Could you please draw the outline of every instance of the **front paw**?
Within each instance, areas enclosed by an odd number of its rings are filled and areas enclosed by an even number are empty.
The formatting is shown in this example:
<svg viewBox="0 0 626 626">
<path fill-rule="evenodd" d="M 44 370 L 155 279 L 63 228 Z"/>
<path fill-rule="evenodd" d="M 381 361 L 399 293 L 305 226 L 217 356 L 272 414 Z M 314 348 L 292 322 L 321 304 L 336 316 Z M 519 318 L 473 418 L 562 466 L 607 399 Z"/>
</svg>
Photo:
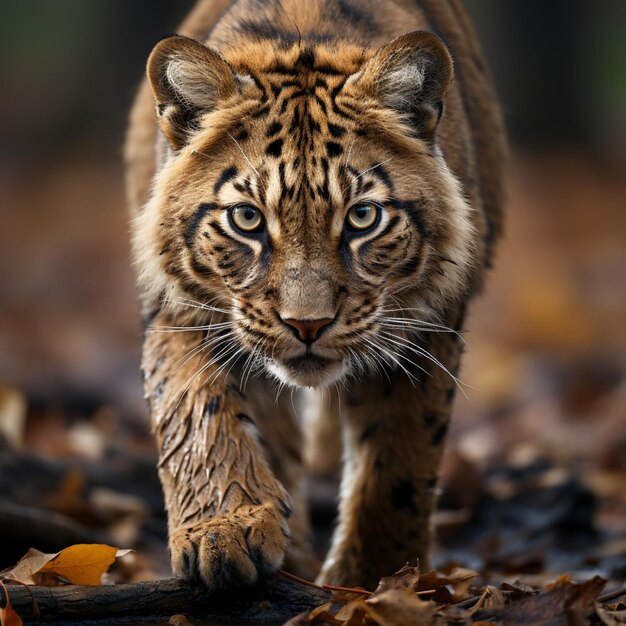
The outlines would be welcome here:
<svg viewBox="0 0 626 626">
<path fill-rule="evenodd" d="M 233 586 L 254 584 L 261 575 L 269 574 L 279 569 L 283 561 L 288 535 L 285 521 L 273 505 L 267 504 L 240 509 L 235 513 L 222 515 L 176 530 L 170 537 L 170 546 L 172 566 L 175 575 L 186 580 L 201 580 L 211 590 L 225 589 Z"/>
</svg>

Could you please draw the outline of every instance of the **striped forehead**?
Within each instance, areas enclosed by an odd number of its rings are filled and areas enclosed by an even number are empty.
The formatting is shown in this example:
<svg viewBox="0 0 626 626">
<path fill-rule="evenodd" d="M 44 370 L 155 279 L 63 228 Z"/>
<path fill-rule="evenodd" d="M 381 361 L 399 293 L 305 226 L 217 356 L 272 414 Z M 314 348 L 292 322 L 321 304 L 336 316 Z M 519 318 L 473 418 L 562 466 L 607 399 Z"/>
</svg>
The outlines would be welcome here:
<svg viewBox="0 0 626 626">
<path fill-rule="evenodd" d="M 358 172 L 350 163 L 356 136 L 360 134 L 357 113 L 336 100 L 349 75 L 331 67 L 316 65 L 314 52 L 304 50 L 293 64 L 286 66 L 278 61 L 261 71 L 253 71 L 244 66 L 238 69 L 249 76 L 261 93 L 258 104 L 233 132 L 231 138 L 238 140 L 239 152 L 244 158 L 239 174 L 231 176 L 233 185 L 218 184 L 225 187 L 227 198 L 221 193 L 219 200 L 229 203 L 243 200 L 237 193 L 256 201 L 267 211 L 271 229 L 271 216 L 276 216 L 283 225 L 291 224 L 295 226 L 308 222 L 327 224 L 335 212 L 373 184 L 363 173 L 369 166 L 364 162 Z M 387 184 L 381 195 L 386 196 L 391 190 Z M 377 184 L 390 182 L 377 176 Z"/>
<path fill-rule="evenodd" d="M 266 204 L 279 213 L 295 204 L 301 207 L 315 205 L 322 209 L 330 209 L 345 200 L 345 191 L 342 184 L 344 146 L 342 139 L 348 131 L 348 126 L 330 120 L 328 114 L 331 97 L 327 82 L 323 78 L 306 76 L 302 81 L 296 78 L 280 81 L 271 80 L 274 98 L 269 107 L 266 126 L 262 132 L 263 138 L 262 156 L 266 167 Z"/>
</svg>

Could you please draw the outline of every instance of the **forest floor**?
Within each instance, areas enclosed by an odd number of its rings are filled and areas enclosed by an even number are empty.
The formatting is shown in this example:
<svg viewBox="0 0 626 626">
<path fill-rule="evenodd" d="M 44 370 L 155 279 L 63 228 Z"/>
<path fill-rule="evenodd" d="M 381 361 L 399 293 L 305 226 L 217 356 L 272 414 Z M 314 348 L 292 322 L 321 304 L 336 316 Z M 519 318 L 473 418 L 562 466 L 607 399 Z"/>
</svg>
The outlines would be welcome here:
<svg viewBox="0 0 626 626">
<path fill-rule="evenodd" d="M 467 387 L 459 397 L 441 476 L 439 508 L 433 521 L 437 532 L 434 563 L 439 575 L 408 571 L 383 586 L 384 597 L 346 591 L 306 623 L 396 625 L 407 598 L 395 592 L 411 592 L 412 623 L 625 624 L 626 607 L 616 598 L 593 604 L 626 582 L 626 288 L 626 184 L 607 170 L 578 160 L 555 159 L 533 165 L 519 163 L 513 180 L 507 234 L 485 295 L 473 307 L 466 336 L 469 346 L 461 376 Z M 36 187 L 15 194 L 14 203 L 32 209 L 0 217 L 0 231 L 15 235 L 0 246 L 2 267 L 23 267 L 20 282 L 3 273 L 0 283 L 5 302 L 0 320 L 0 529 L 0 569 L 14 565 L 30 547 L 52 554 L 73 544 L 102 543 L 134 551 L 118 559 L 103 582 L 122 584 L 169 578 L 162 502 L 138 376 L 139 330 L 122 215 L 109 210 L 121 204 L 121 187 L 110 182 L 118 173 L 94 168 L 87 161 L 74 164 L 73 182 L 54 171 Z M 312 486 L 312 514 L 320 560 L 333 527 L 336 485 L 316 483 Z M 150 621 L 140 617 L 124 624 L 206 624 L 201 613 L 178 611 Z M 79 220 L 86 195 L 93 199 L 89 227 Z M 250 623 L 264 618 L 260 608 Z M 11 584 L 8 593 L 23 593 Z"/>
</svg>

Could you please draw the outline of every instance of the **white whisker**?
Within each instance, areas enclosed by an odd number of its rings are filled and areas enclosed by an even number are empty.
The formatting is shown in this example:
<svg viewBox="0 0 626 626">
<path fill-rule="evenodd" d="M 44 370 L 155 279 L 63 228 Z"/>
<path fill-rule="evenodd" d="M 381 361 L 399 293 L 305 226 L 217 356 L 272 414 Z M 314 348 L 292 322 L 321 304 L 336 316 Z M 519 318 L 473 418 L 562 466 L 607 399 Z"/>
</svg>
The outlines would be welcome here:
<svg viewBox="0 0 626 626">
<path fill-rule="evenodd" d="M 411 351 L 416 354 L 425 358 L 433 363 L 437 366 L 450 377 L 465 396 L 467 398 L 462 385 L 468 386 L 450 372 L 446 366 L 429 352 L 423 348 L 405 338 L 393 334 L 386 331 L 381 331 L 381 335 L 383 335 L 395 345 Z"/>
<path fill-rule="evenodd" d="M 359 174 L 354 178 L 358 179 L 363 176 L 367 173 L 393 160 L 393 157 L 389 157 L 389 158 L 370 167 Z"/>
<path fill-rule="evenodd" d="M 249 166 L 255 173 L 258 179 L 260 177 L 259 173 L 245 153 L 238 141 L 228 132 L 227 133 L 227 134 L 236 145 L 240 151 L 245 160 Z"/>
</svg>

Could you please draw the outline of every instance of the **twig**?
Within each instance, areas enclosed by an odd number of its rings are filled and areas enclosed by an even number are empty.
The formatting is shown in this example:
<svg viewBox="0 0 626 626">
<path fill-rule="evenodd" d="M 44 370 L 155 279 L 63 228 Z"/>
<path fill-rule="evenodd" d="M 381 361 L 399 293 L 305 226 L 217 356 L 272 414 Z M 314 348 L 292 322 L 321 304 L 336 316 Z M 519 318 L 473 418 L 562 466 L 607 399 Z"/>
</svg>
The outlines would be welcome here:
<svg viewBox="0 0 626 626">
<path fill-rule="evenodd" d="M 362 588 L 357 588 L 328 585 L 319 585 L 315 583 L 299 577 L 284 570 L 279 570 L 278 574 L 285 578 L 313 588 L 325 591 L 331 591 L 353 593 L 368 595 L 372 595 L 372 592 Z M 429 591 L 428 593 L 433 593 Z"/>
<path fill-rule="evenodd" d="M 372 592 L 361 588 L 354 588 L 338 586 L 328 585 L 323 585 L 323 589 L 329 591 L 355 593 L 370 596 L 372 595 Z"/>
<path fill-rule="evenodd" d="M 284 570 L 279 570 L 277 573 L 279 576 L 306 586 L 320 590 L 324 590 L 322 586 L 290 573 Z"/>
</svg>

